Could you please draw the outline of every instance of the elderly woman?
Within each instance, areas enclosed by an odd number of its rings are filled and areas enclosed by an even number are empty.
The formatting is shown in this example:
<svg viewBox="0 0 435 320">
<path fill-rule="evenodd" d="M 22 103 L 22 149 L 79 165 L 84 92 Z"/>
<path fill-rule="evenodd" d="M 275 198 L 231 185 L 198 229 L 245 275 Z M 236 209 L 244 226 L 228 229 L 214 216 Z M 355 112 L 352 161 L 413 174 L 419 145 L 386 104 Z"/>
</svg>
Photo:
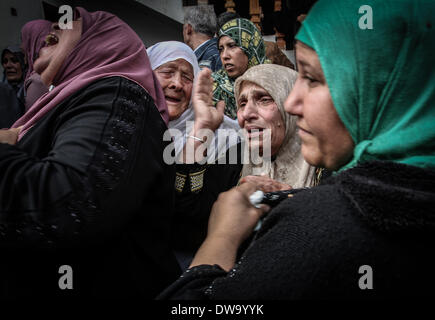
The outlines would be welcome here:
<svg viewBox="0 0 435 320">
<path fill-rule="evenodd" d="M 192 49 L 182 42 L 174 41 L 168 41 L 155 44 L 147 49 L 148 54 L 152 68 L 163 90 L 169 113 L 169 128 L 173 135 L 176 159 L 178 163 L 176 167 L 177 173 L 175 188 L 177 192 L 174 218 L 175 232 L 180 231 L 179 236 L 174 236 L 175 249 L 182 248 L 185 242 L 192 242 L 196 243 L 195 251 L 201 242 L 195 235 L 206 228 L 195 227 L 204 220 L 189 219 L 196 216 L 196 211 L 190 211 L 191 207 L 185 205 L 188 200 L 180 195 L 183 187 L 188 185 L 193 178 L 202 176 L 188 166 L 182 164 L 187 152 L 186 145 L 195 142 L 195 130 L 204 120 L 208 123 L 214 117 L 209 117 L 212 113 L 203 114 L 201 109 L 194 110 L 191 104 L 193 84 L 197 77 L 200 69 L 195 55 Z M 240 128 L 237 122 L 221 114 L 213 130 L 230 130 L 236 133 Z M 213 140 L 217 147 L 217 154 L 223 154 L 236 143 L 237 139 L 228 141 L 224 138 L 222 143 L 216 136 Z M 192 233 L 187 232 L 183 227 L 187 224 L 191 225 Z M 208 187 L 214 188 L 215 183 L 210 181 Z M 165 161 L 169 160 L 168 153 L 164 154 Z"/>
<path fill-rule="evenodd" d="M 61 29 L 55 23 L 33 66 L 40 75 L 46 71 L 52 90 L 38 99 L 21 119 L 14 125 L 15 129 L 0 131 L 0 250 L 2 257 L 0 281 L 0 292 L 8 298 L 22 296 L 54 297 L 58 296 L 99 297 L 125 297 L 138 296 L 151 299 L 179 273 L 179 267 L 169 247 L 169 235 L 171 222 L 174 172 L 173 167 L 163 163 L 162 154 L 167 144 L 162 140 L 168 118 L 163 93 L 151 69 L 143 43 L 130 27 L 114 15 L 102 11 L 90 13 L 77 7 L 72 29 Z M 10 137 L 19 132 L 17 143 Z"/>
<path fill-rule="evenodd" d="M 336 174 L 319 187 L 297 193 L 269 212 L 255 238 L 241 258 L 236 262 L 237 247 L 249 236 L 257 221 L 267 208 L 256 208 L 249 203 L 249 195 L 256 189 L 255 185 L 246 183 L 220 196 L 212 210 L 207 238 L 197 253 L 188 272 L 162 294 L 160 298 L 236 299 L 357 298 L 366 299 L 432 295 L 435 282 L 433 253 L 434 249 L 435 165 L 435 108 L 435 74 L 428 66 L 434 49 L 433 2 L 413 0 L 399 1 L 376 0 L 370 2 L 377 24 L 371 31 L 358 27 L 356 10 L 367 2 L 356 3 L 345 0 L 330 1 L 320 0 L 308 15 L 298 35 L 296 60 L 300 71 L 296 84 L 285 104 L 286 111 L 298 116 L 297 124 L 304 157 L 310 164 L 335 170 Z M 378 43 L 383 43 L 383 50 L 379 50 Z"/>
<path fill-rule="evenodd" d="M 297 188 L 310 187 L 316 184 L 314 168 L 304 161 L 300 151 L 300 141 L 296 134 L 296 118 L 291 116 L 284 111 L 284 102 L 292 88 L 298 73 L 286 67 L 268 64 L 253 67 L 236 80 L 235 86 L 238 108 L 238 121 L 243 130 L 244 146 L 238 145 L 230 149 L 222 159 L 218 159 L 215 164 L 200 164 L 201 154 L 196 153 L 195 163 L 178 165 L 176 182 L 178 210 L 176 217 L 184 216 L 176 229 L 178 241 L 177 245 L 193 253 L 205 238 L 210 211 L 219 194 L 237 185 L 242 176 L 242 181 L 255 182 L 262 191 L 267 192 Z M 206 128 L 213 130 L 218 124 L 209 122 L 215 114 L 220 112 L 212 106 L 211 80 L 208 71 L 202 72 L 196 85 L 196 93 L 193 98 L 194 111 L 202 116 L 196 117 L 194 126 L 197 133 Z M 261 153 L 258 149 L 270 148 L 269 160 L 266 155 L 258 163 L 253 163 L 251 155 Z M 193 148 L 198 148 L 203 144 L 195 139 Z M 280 87 L 274 86 L 275 79 L 280 79 Z M 228 162 L 234 154 L 237 161 L 233 163 Z M 196 133 L 200 139 L 204 137 Z M 214 121 L 219 121 L 217 116 Z"/>
<path fill-rule="evenodd" d="M 197 59 L 192 49 L 182 42 L 174 41 L 167 41 L 165 42 L 160 42 L 148 48 L 147 51 L 151 66 L 163 90 L 169 113 L 169 122 L 168 126 L 174 133 L 175 155 L 178 156 L 184 148 L 187 139 L 192 130 L 195 117 L 195 113 L 191 105 L 191 100 L 194 81 L 200 70 Z M 219 129 L 230 129 L 239 130 L 237 122 L 225 116 L 222 122 L 219 126 Z M 219 153 L 225 152 L 232 145 L 220 145 Z"/>
<path fill-rule="evenodd" d="M 266 59 L 265 50 L 265 46 L 260 32 L 252 22 L 243 18 L 236 18 L 225 23 L 220 29 L 218 33 L 219 40 L 218 47 L 223 67 L 224 68 L 212 74 L 214 80 L 213 91 L 213 101 L 216 103 L 223 100 L 225 104 L 225 114 L 234 120 L 237 116 L 237 111 L 236 102 L 234 96 L 234 86 L 235 80 L 251 67 L 264 63 Z"/>
</svg>

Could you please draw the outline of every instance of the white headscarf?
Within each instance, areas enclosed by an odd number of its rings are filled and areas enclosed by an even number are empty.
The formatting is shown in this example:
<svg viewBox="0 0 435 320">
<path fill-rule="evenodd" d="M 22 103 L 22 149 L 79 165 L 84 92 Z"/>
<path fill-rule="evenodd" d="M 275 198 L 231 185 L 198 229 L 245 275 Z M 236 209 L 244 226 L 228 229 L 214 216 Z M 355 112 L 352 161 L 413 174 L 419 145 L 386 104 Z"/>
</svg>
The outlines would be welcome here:
<svg viewBox="0 0 435 320">
<path fill-rule="evenodd" d="M 264 174 L 275 180 L 291 185 L 293 188 L 310 187 L 315 184 L 315 168 L 307 163 L 302 156 L 300 139 L 296 132 L 296 117 L 288 114 L 284 109 L 284 102 L 292 89 L 297 77 L 297 72 L 287 67 L 273 64 L 261 64 L 253 67 L 249 69 L 235 81 L 235 95 L 237 104 L 241 85 L 244 80 L 258 85 L 266 90 L 274 100 L 278 108 L 284 122 L 286 131 L 284 139 L 274 161 L 265 163 L 266 165 L 257 166 L 251 163 L 244 165 L 242 171 L 242 177 L 249 175 L 260 175 Z"/>
<path fill-rule="evenodd" d="M 193 50 L 184 43 L 176 41 L 167 41 L 157 43 L 146 50 L 153 70 L 168 62 L 174 61 L 178 59 L 183 59 L 188 62 L 192 66 L 194 74 L 194 82 L 200 69 L 196 56 Z M 186 140 L 186 135 L 192 130 L 194 119 L 194 111 L 190 102 L 189 106 L 179 118 L 169 121 L 168 127 L 171 129 L 177 129 L 183 134 L 175 137 L 175 151 L 177 156 L 182 150 Z M 223 153 L 234 144 L 231 139 L 228 141 L 218 141 L 215 134 L 215 138 L 213 142 L 217 149 L 218 155 Z M 240 129 L 237 121 L 225 116 L 221 126 L 217 129 L 233 129 L 237 131 Z"/>
</svg>

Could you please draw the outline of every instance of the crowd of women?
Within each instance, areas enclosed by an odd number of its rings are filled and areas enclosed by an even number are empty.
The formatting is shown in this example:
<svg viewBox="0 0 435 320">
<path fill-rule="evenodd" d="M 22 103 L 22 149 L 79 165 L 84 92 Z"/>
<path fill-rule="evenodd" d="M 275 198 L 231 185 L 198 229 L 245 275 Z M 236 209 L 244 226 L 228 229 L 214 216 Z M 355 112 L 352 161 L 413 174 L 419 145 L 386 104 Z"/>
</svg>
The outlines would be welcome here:
<svg viewBox="0 0 435 320">
<path fill-rule="evenodd" d="M 22 51 L 9 47 L 1 55 L 6 75 L 0 108 L 0 218 L 0 296 L 14 299 L 21 296 L 186 299 L 223 299 L 384 298 L 429 295 L 435 282 L 433 260 L 435 216 L 435 73 L 430 69 L 431 54 L 435 50 L 434 3 L 428 0 L 370 0 L 375 17 L 373 30 L 359 29 L 358 7 L 367 3 L 319 0 L 309 13 L 295 39 L 297 71 L 268 61 L 260 31 L 248 19 L 236 18 L 225 22 L 216 33 L 222 70 L 200 69 L 195 52 L 184 43 L 173 41 L 159 42 L 147 49 L 133 30 L 113 14 L 75 8 L 73 29 L 61 29 L 58 24 L 43 20 L 31 21 L 22 28 Z M 74 273 L 74 288 L 66 291 L 59 288 L 59 267 L 68 265 Z M 360 267 L 369 266 L 373 277 L 369 286 L 361 286 Z M 240 131 L 235 139 L 207 134 L 221 130 Z M 261 190 L 270 203 L 253 204 L 252 194 Z M 168 163 L 164 154 L 169 145 L 176 163 Z M 165 140 L 169 128 L 180 133 Z M 256 153 L 259 158 L 243 156 Z"/>
</svg>

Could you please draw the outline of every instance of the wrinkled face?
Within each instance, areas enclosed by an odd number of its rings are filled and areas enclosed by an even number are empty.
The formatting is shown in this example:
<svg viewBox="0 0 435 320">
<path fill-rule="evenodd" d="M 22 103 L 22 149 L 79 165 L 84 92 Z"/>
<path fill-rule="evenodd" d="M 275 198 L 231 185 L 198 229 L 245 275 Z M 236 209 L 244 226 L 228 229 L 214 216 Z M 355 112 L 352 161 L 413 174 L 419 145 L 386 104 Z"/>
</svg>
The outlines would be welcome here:
<svg viewBox="0 0 435 320">
<path fill-rule="evenodd" d="M 236 78 L 243 74 L 247 70 L 248 66 L 248 57 L 241 48 L 237 46 L 236 42 L 231 38 L 227 36 L 222 36 L 219 40 L 219 46 L 218 46 L 223 67 L 227 73 L 230 78 Z"/>
<path fill-rule="evenodd" d="M 23 74 L 23 73 L 20 62 L 19 61 L 15 56 L 15 55 L 8 51 L 6 51 L 3 57 L 2 64 L 3 67 L 5 71 L 7 79 L 9 83 L 15 83 L 21 81 Z"/>
<path fill-rule="evenodd" d="M 184 59 L 176 59 L 178 60 L 167 62 L 154 70 L 157 77 L 164 92 L 165 97 L 169 112 L 169 119 L 174 120 L 180 117 L 183 112 L 188 108 L 190 102 L 193 86 L 194 74 L 192 65 Z"/>
<path fill-rule="evenodd" d="M 238 98 L 238 108 L 237 116 L 240 127 L 244 128 L 244 132 L 245 136 L 250 143 L 250 148 L 257 148 L 261 151 L 263 147 L 264 129 L 270 129 L 271 153 L 272 156 L 278 152 L 284 140 L 285 134 L 285 125 L 276 103 L 267 91 L 261 87 L 251 82 L 245 81 L 241 84 L 240 92 Z"/>
<path fill-rule="evenodd" d="M 53 23 L 51 32 L 46 36 L 45 42 L 45 46 L 40 50 L 38 58 L 35 61 L 33 66 L 35 71 L 40 74 L 45 70 L 54 59 L 56 56 L 57 58 L 61 57 L 65 59 L 80 39 L 81 35 L 82 20 L 73 21 L 73 29 L 60 29 L 57 23 Z"/>
<path fill-rule="evenodd" d="M 320 167 L 324 167 L 331 170 L 337 170 L 351 160 L 354 147 L 353 141 L 348 131 L 340 119 L 333 104 L 329 88 L 323 73 L 318 56 L 315 51 L 302 43 L 298 42 L 296 45 L 296 59 L 299 71 L 297 80 L 290 94 L 285 103 L 285 110 L 289 113 L 298 116 L 298 133 L 302 141 L 302 153 L 306 161 L 314 166 Z"/>
</svg>

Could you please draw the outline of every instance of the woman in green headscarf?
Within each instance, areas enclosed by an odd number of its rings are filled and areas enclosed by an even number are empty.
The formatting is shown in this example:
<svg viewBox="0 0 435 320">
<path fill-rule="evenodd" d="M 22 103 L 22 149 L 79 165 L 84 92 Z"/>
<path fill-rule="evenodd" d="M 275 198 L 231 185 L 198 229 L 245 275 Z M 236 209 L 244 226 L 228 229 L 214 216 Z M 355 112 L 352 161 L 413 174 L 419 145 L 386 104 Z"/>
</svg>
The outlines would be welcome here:
<svg viewBox="0 0 435 320">
<path fill-rule="evenodd" d="M 222 26 L 218 34 L 219 37 L 218 46 L 222 63 L 223 69 L 213 73 L 212 78 L 214 79 L 213 94 L 213 98 L 214 102 L 224 101 L 225 105 L 225 114 L 233 119 L 237 119 L 237 108 L 234 96 L 234 86 L 235 80 L 251 67 L 256 65 L 265 63 L 266 59 L 264 43 L 260 32 L 252 22 L 243 18 L 238 18 L 229 21 Z"/>
<path fill-rule="evenodd" d="M 431 296 L 435 283 L 433 252 L 435 248 L 435 74 L 430 67 L 435 49 L 435 3 L 430 0 L 320 0 L 311 10 L 297 35 L 296 58 L 299 70 L 298 79 L 285 104 L 286 111 L 297 116 L 303 156 L 308 163 L 335 171 L 335 175 L 320 186 L 306 190 L 296 190 L 290 199 L 284 201 L 266 216 L 259 231 L 237 263 L 238 248 L 249 235 L 266 208 L 251 205 L 249 197 L 256 189 L 255 185 L 244 184 L 221 195 L 212 210 L 207 238 L 197 253 L 188 272 L 160 296 L 175 298 L 248 299 L 288 299 L 317 298 L 366 299 Z"/>
</svg>

